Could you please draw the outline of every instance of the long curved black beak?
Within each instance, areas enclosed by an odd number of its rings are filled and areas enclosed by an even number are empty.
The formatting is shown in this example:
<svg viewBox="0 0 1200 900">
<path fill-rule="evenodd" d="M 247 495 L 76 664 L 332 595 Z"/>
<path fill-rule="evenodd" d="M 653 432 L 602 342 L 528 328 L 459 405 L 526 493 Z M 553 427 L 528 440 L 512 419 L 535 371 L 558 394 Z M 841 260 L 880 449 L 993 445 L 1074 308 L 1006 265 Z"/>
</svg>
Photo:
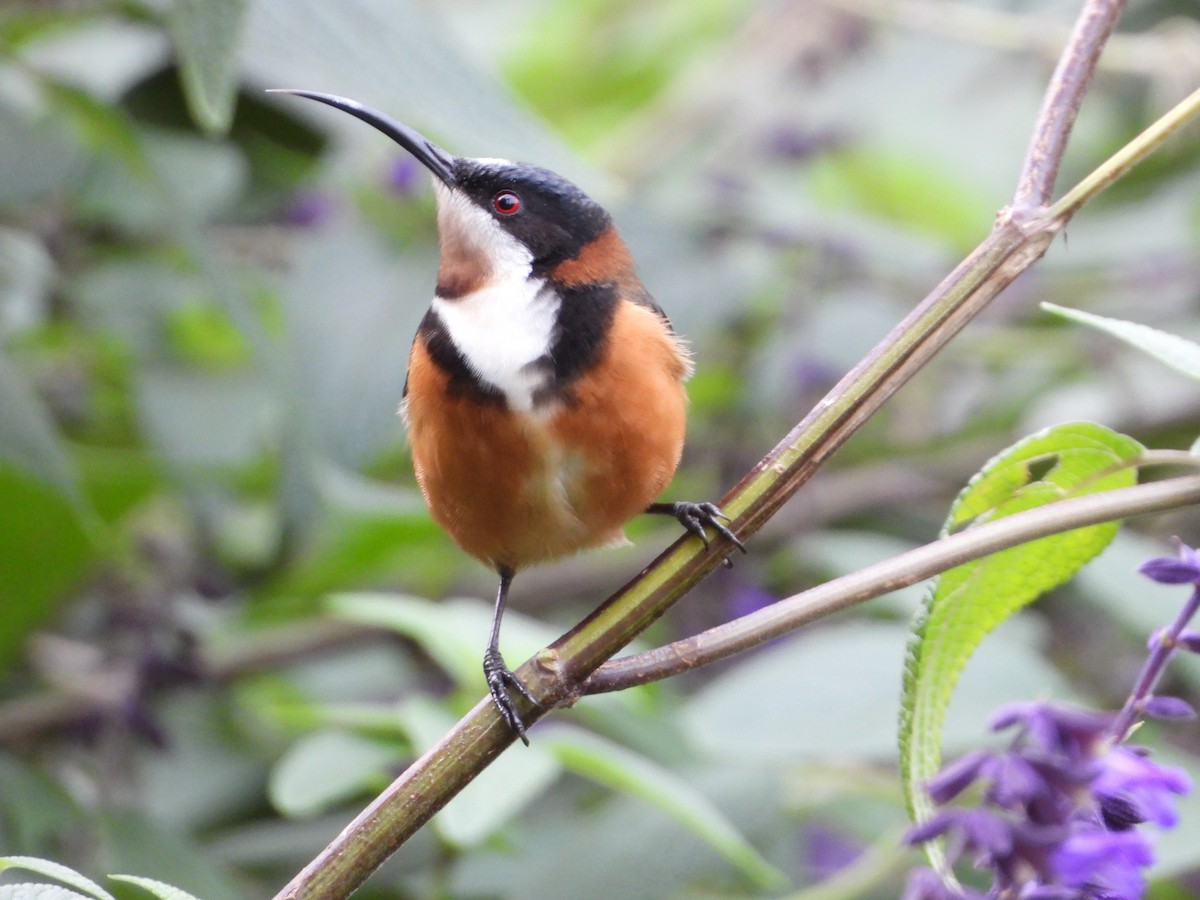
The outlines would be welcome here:
<svg viewBox="0 0 1200 900">
<path fill-rule="evenodd" d="M 380 112 L 364 106 L 356 101 L 330 94 L 297 89 L 269 89 L 268 92 L 291 94 L 321 102 L 350 114 L 371 125 L 391 138 L 415 156 L 436 177 L 449 187 L 456 183 L 453 169 L 454 157 L 413 129 Z"/>
</svg>

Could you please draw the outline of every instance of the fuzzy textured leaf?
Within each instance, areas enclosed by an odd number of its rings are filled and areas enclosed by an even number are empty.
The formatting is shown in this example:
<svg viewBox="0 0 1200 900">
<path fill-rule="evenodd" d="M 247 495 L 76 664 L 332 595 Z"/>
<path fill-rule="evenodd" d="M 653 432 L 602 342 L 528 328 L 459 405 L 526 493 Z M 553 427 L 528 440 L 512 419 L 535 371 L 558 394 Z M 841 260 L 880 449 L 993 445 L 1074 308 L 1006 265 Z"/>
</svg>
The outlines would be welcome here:
<svg viewBox="0 0 1200 900">
<path fill-rule="evenodd" d="M 944 572 L 932 585 L 914 624 L 906 661 L 900 724 L 900 746 L 903 786 L 913 819 L 923 820 L 932 810 L 922 785 L 940 766 L 942 728 L 947 708 L 963 668 L 985 636 L 1016 611 L 1069 578 L 1113 539 L 1119 526 L 1114 522 L 1072 530 L 1005 550 Z M 1096 493 L 1134 484 L 1137 472 L 1128 464 L 1139 457 L 1144 448 L 1132 439 L 1093 423 L 1070 423 L 1045 430 L 1022 441 L 990 461 L 956 499 L 942 534 L 946 534 L 1070 497 Z"/>
<path fill-rule="evenodd" d="M 0 857 L 0 872 L 12 868 L 30 871 L 60 881 L 97 900 L 115 900 L 111 894 L 87 877 L 64 865 L 35 857 L 19 856 Z M 34 887 L 29 884 L 21 887 Z M 40 895 L 30 894 L 31 897 Z"/>
<path fill-rule="evenodd" d="M 1194 379 L 1200 380 L 1200 345 L 1182 337 L 1139 323 L 1097 315 L 1048 303 L 1041 303 L 1042 308 L 1061 317 L 1101 330 L 1144 352 L 1170 367 Z"/>
<path fill-rule="evenodd" d="M 0 900 L 81 900 L 86 900 L 87 896 L 59 886 L 34 883 L 20 883 L 0 886 Z"/>
</svg>

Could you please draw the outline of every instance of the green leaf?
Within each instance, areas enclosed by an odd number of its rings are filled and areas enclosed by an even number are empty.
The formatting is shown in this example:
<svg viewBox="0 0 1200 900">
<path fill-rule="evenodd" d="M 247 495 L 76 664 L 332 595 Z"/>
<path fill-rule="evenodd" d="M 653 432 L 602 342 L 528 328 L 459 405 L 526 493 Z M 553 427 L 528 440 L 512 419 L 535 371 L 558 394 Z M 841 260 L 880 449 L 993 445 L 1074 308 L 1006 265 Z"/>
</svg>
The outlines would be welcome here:
<svg viewBox="0 0 1200 900">
<path fill-rule="evenodd" d="M 199 900 L 195 896 L 176 887 L 154 879 L 139 876 L 123 875 L 110 875 L 111 880 L 129 883 L 143 888 L 152 893 L 161 900 Z"/>
<path fill-rule="evenodd" d="M 624 747 L 578 729 L 559 727 L 548 733 L 542 742 L 555 752 L 562 764 L 579 775 L 615 790 L 635 796 L 653 805 L 705 841 L 753 882 L 763 889 L 777 889 L 787 884 L 788 878 L 764 858 L 738 831 L 709 799 L 663 766 Z"/>
<path fill-rule="evenodd" d="M 27 870 L 62 882 L 98 900 L 114 900 L 113 896 L 93 881 L 72 869 L 61 864 L 39 858 L 22 856 L 0 857 L 0 872 L 12 868 Z"/>
<path fill-rule="evenodd" d="M 363 593 L 334 595 L 328 602 L 330 610 L 339 617 L 358 623 L 392 629 L 414 640 L 462 685 L 473 691 L 486 691 L 486 682 L 482 673 L 482 657 L 490 626 L 491 604 L 463 599 L 435 602 L 406 596 Z M 505 614 L 501 645 L 511 667 L 528 658 L 559 636 L 557 630 L 528 617 L 510 611 Z"/>
<path fill-rule="evenodd" d="M 908 156 L 890 148 L 871 148 L 818 156 L 813 162 L 810 175 L 814 197 L 833 208 L 858 210 L 916 231 L 935 235 L 953 246 L 966 247 L 983 216 L 990 201 L 971 184 L 958 181 L 945 168 L 930 160 Z"/>
<path fill-rule="evenodd" d="M 84 813 L 72 800 L 60 784 L 43 768 L 36 767 L 8 754 L 0 753 L 0 820 L 3 824 L 3 841 L 8 848 L 23 855 L 33 855 L 48 847 L 60 846 L 63 836 Z"/>
<path fill-rule="evenodd" d="M 165 324 L 170 348 L 184 360 L 200 368 L 217 371 L 247 365 L 250 361 L 250 346 L 225 310 L 215 304 L 193 299 L 167 314 Z"/>
<path fill-rule="evenodd" d="M 4 355 L 0 353 L 0 425 L 0 464 L 9 463 L 38 478 L 74 499 L 80 496 L 77 475 L 64 445 L 57 433 L 49 415 L 35 393 Z"/>
<path fill-rule="evenodd" d="M 56 113 L 71 124 L 81 144 L 98 156 L 110 156 L 119 162 L 139 179 L 153 178 L 153 170 L 146 155 L 142 138 L 134 124 L 132 117 L 117 105 L 103 102 L 82 89 L 68 85 L 49 82 L 43 88 L 53 103 Z"/>
<path fill-rule="evenodd" d="M 1114 538 L 1118 523 L 1107 523 L 1053 535 L 962 565 L 943 573 L 933 584 L 916 619 L 906 661 L 900 724 L 900 746 L 903 786 L 911 814 L 920 822 L 933 810 L 922 786 L 939 768 L 945 711 L 963 668 L 985 636 L 1016 611 L 1069 578 Z M 1074 423 L 1053 427 L 1023 440 L 989 462 L 956 499 L 942 534 L 1070 497 L 1096 493 L 1133 484 L 1137 474 L 1130 465 L 1144 450 L 1138 442 L 1093 423 Z M 942 860 L 930 857 L 937 867 Z"/>
<path fill-rule="evenodd" d="M 316 597 L 377 577 L 396 563 L 406 548 L 415 547 L 439 536 L 436 526 L 429 517 L 417 491 L 405 492 L 362 480 L 362 493 L 374 493 L 378 501 L 372 507 L 368 500 L 349 507 L 344 496 L 333 496 L 327 488 L 330 478 L 321 472 L 316 479 L 329 506 L 309 552 L 270 586 L 272 593 L 283 596 Z"/>
<path fill-rule="evenodd" d="M 1097 315 L 1044 302 L 1040 306 L 1051 313 L 1105 332 L 1144 352 L 1170 367 L 1194 379 L 1200 380 L 1200 345 L 1185 338 L 1138 323 Z"/>
<path fill-rule="evenodd" d="M 58 886 L 32 883 L 0 886 L 0 900 L 77 900 L 77 898 L 85 898 L 87 896 Z"/>
<path fill-rule="evenodd" d="M 180 75 L 189 110 L 193 118 L 202 128 L 211 133 L 225 133 L 232 121 L 239 74 L 237 66 L 238 52 L 247 5 L 246 0 L 176 0 L 169 23 L 170 31 L 180 63 Z"/>
<path fill-rule="evenodd" d="M 386 783 L 388 770 L 398 762 L 400 753 L 396 746 L 342 731 L 322 731 L 310 734 L 296 742 L 285 754 L 272 771 L 268 791 L 271 802 L 284 815 L 293 818 L 309 817 L 323 811 L 338 803 L 360 795 L 367 788 Z"/>
<path fill-rule="evenodd" d="M 52 613 L 57 602 L 82 578 L 95 553 L 91 535 L 77 507 L 59 490 L 40 479 L 0 461 L 0 505 L 6 524 L 0 530 L 0 593 L 4 627 L 0 629 L 0 668 L 19 650 L 26 636 Z"/>
</svg>

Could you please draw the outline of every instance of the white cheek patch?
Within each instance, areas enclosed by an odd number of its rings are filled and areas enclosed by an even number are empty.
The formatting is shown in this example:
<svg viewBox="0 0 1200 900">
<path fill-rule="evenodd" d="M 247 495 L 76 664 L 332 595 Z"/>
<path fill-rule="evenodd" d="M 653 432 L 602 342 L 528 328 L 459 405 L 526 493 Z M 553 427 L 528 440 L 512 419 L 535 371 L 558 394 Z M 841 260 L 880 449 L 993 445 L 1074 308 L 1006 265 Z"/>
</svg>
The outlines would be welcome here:
<svg viewBox="0 0 1200 900">
<path fill-rule="evenodd" d="M 445 326 L 453 343 L 474 374 L 504 393 L 511 409 L 523 411 L 533 410 L 535 394 L 547 384 L 551 374 L 543 365 L 531 365 L 546 356 L 551 348 L 560 302 L 557 294 L 544 280 L 523 278 L 497 280 L 472 293 L 453 300 L 434 297 L 432 308 Z"/>
<path fill-rule="evenodd" d="M 532 263 L 532 255 L 526 246 L 511 235 L 485 210 L 479 207 L 463 194 L 435 181 L 438 229 L 443 259 L 454 265 L 460 265 L 498 277 L 510 276 L 522 270 L 527 274 Z"/>
</svg>

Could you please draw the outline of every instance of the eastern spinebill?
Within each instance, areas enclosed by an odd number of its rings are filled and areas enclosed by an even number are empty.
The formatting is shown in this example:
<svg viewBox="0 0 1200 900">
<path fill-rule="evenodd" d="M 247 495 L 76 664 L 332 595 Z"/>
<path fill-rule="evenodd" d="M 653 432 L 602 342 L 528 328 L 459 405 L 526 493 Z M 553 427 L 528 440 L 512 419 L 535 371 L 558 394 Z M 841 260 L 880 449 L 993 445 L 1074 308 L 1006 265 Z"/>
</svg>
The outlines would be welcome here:
<svg viewBox="0 0 1200 900">
<path fill-rule="evenodd" d="M 526 743 L 525 727 L 510 689 L 536 705 L 531 693 L 506 665 L 497 646 L 501 620 L 514 574 L 525 566 L 624 541 L 623 525 L 640 513 L 670 514 L 707 545 L 706 525 L 744 551 L 713 503 L 654 502 L 673 477 L 683 448 L 687 400 L 684 385 L 693 368 L 686 348 L 636 274 L 633 259 L 607 212 L 574 184 L 546 168 L 501 159 L 455 157 L 405 125 L 347 98 L 312 91 L 282 90 L 342 110 L 370 124 L 406 149 L 433 174 L 440 246 L 436 291 L 411 347 L 401 413 L 407 425 L 416 477 L 432 516 L 463 550 L 495 569 L 500 579 L 483 668 L 495 706 L 507 725 Z"/>
</svg>

